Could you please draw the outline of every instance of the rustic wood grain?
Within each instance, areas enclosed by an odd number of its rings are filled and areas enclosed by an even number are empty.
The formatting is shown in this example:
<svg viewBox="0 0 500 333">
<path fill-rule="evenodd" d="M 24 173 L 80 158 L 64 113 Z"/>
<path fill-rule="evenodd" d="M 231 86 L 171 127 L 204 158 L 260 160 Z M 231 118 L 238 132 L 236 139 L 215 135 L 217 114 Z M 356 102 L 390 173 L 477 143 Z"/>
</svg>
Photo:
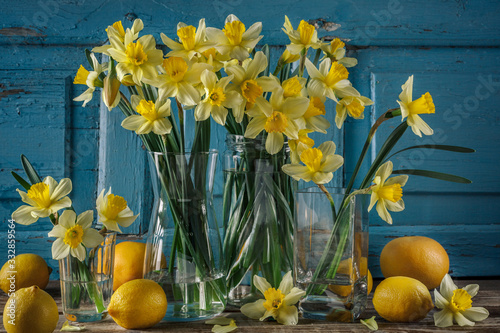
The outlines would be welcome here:
<svg viewBox="0 0 500 333">
<path fill-rule="evenodd" d="M 378 332 L 419 333 L 442 332 L 466 332 L 495 333 L 500 332 L 500 280 L 482 280 L 478 281 L 462 280 L 456 280 L 456 284 L 461 287 L 471 283 L 479 283 L 480 287 L 479 293 L 474 298 L 473 306 L 482 306 L 488 309 L 490 316 L 486 320 L 479 322 L 473 327 L 461 327 L 457 326 L 441 329 L 434 326 L 432 315 L 437 309 L 432 310 L 425 319 L 417 323 L 390 323 L 379 317 L 376 318 L 379 328 Z M 339 332 L 364 332 L 369 332 L 367 328 L 359 322 L 353 323 L 336 323 L 303 319 L 299 319 L 299 324 L 295 326 L 283 326 L 273 322 L 263 322 L 248 319 L 235 309 L 229 309 L 222 315 L 235 319 L 238 327 L 235 332 Z M 180 323 L 161 323 L 148 330 L 140 330 L 128 331 L 116 325 L 110 317 L 101 322 L 85 324 L 86 332 L 186 332 L 193 333 L 210 332 L 213 325 L 207 325 L 202 322 Z M 51 281 L 46 291 L 54 297 L 60 310 L 61 308 L 60 290 L 58 281 Z M 369 296 L 368 309 L 363 313 L 362 318 L 369 318 L 376 314 Z M 0 310 L 4 308 L 7 298 L 3 291 L 0 300 Z M 57 329 L 58 331 L 65 320 L 61 313 Z M 0 333 L 5 333 L 3 326 Z"/>
</svg>

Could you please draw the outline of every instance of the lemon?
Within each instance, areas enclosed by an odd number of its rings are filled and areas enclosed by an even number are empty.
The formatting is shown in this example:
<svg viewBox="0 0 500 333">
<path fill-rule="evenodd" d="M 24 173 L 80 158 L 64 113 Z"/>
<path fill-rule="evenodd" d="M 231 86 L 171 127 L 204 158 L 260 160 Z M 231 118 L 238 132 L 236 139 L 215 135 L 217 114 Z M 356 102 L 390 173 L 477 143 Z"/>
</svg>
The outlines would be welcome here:
<svg viewBox="0 0 500 333">
<path fill-rule="evenodd" d="M 128 329 L 143 329 L 151 327 L 160 322 L 165 315 L 167 310 L 167 300 L 166 295 L 161 286 L 157 283 L 151 280 L 143 279 L 137 279 L 125 283 L 116 290 L 112 296 L 108 308 L 108 312 L 115 322 L 122 327 Z"/>
<path fill-rule="evenodd" d="M 426 317 L 427 313 L 434 307 L 430 294 L 426 286 L 418 280 L 407 277 L 400 276 L 396 277 L 390 277 L 383 280 L 377 287 L 373 296 L 373 304 L 378 314 L 385 319 L 392 322 L 413 322 L 418 321 Z"/>
<path fill-rule="evenodd" d="M 449 258 L 444 248 L 436 241 L 428 237 L 416 236 L 408 236 L 394 239 L 387 244 L 382 251 L 380 257 L 380 266 L 384 277 L 399 276 L 405 276 L 414 278 L 425 284 L 428 289 L 433 289 L 439 286 L 443 278 L 449 269 Z"/>
<path fill-rule="evenodd" d="M 350 276 L 351 280 L 355 280 L 359 278 L 359 273 L 353 274 L 352 258 L 348 258 L 340 262 L 337 270 L 337 274 L 344 274 Z M 332 284 L 328 286 L 331 291 L 338 295 L 342 297 L 346 297 L 350 295 L 352 291 L 352 286 L 348 285 L 336 285 Z M 373 281 L 372 276 L 370 272 L 367 268 L 367 257 L 361 257 L 359 270 L 362 272 L 367 270 L 367 294 L 370 294 L 373 285 Z"/>
<path fill-rule="evenodd" d="M 54 331 L 57 325 L 59 318 L 58 308 L 53 298 L 47 293 L 37 286 L 32 286 L 27 288 L 22 288 L 15 292 L 15 294 L 9 298 L 4 308 L 3 323 L 5 328 L 8 333 L 50 333 Z"/>
<path fill-rule="evenodd" d="M 6 293 L 13 292 L 13 289 L 18 290 L 22 288 L 30 287 L 35 285 L 44 290 L 49 281 L 49 277 L 52 270 L 41 256 L 34 254 L 20 254 L 13 259 L 6 262 L 3 266 L 0 272 L 0 288 Z"/>
</svg>

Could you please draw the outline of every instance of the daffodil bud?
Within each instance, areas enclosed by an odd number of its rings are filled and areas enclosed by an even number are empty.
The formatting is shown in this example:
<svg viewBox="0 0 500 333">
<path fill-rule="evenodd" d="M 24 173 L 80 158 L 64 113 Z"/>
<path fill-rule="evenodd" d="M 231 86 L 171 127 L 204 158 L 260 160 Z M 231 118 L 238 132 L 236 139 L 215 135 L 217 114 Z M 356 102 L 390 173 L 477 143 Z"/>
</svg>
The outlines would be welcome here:
<svg viewBox="0 0 500 333">
<path fill-rule="evenodd" d="M 119 89 L 121 85 L 120 81 L 118 80 L 116 76 L 106 76 L 103 81 L 102 99 L 110 112 L 112 108 L 117 106 L 120 100 L 120 96 Z"/>
<path fill-rule="evenodd" d="M 300 59 L 300 54 L 291 54 L 286 48 L 279 60 L 279 62 L 283 63 L 284 64 L 292 63 Z"/>
<path fill-rule="evenodd" d="M 136 85 L 133 79 L 132 75 L 126 75 L 122 78 L 121 83 L 122 84 L 126 86 L 134 86 Z"/>
</svg>

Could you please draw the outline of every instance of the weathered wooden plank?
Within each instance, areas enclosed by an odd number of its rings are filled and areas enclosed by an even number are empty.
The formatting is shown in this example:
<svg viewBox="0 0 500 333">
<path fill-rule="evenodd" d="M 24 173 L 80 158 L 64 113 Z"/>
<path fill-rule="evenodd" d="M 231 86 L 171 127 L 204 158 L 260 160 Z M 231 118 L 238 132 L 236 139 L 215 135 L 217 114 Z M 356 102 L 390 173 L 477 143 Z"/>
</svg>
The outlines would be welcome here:
<svg viewBox="0 0 500 333">
<path fill-rule="evenodd" d="M 489 319 L 476 323 L 475 327 L 461 327 L 456 325 L 445 329 L 435 328 L 432 316 L 438 309 L 431 310 L 424 320 L 416 323 L 390 323 L 377 316 L 377 320 L 379 327 L 379 332 L 392 332 L 423 333 L 440 331 L 447 332 L 498 332 L 500 328 L 500 293 L 498 280 L 484 280 L 480 281 L 465 280 L 461 281 L 455 281 L 460 288 L 468 284 L 479 283 L 480 287 L 479 293 L 473 298 L 473 305 L 486 307 L 490 313 Z M 223 315 L 235 320 L 238 327 L 237 332 L 344 332 L 367 332 L 367 328 L 358 322 L 354 323 L 337 323 L 311 320 L 299 318 L 299 324 L 295 326 L 283 326 L 273 322 L 262 322 L 250 319 L 241 314 L 237 309 L 228 308 Z M 136 330 L 133 332 L 210 332 L 213 325 L 207 325 L 202 321 L 185 323 L 161 323 L 148 330 Z M 120 327 L 109 317 L 102 322 L 88 323 L 84 325 L 89 332 L 123 332 L 124 328 Z M 61 302 L 59 285 L 58 281 L 51 281 L 46 290 L 53 296 L 60 311 L 60 317 L 57 329 L 61 327 L 65 319 L 61 312 Z M 360 318 L 369 318 L 376 314 L 371 301 L 373 293 L 369 297 L 366 310 Z M 0 307 L 3 311 L 7 298 L 3 291 L 0 297 Z M 376 286 L 379 281 L 375 281 Z M 5 332 L 2 327 L 1 332 Z"/>
<path fill-rule="evenodd" d="M 345 1 L 332 3 L 322 0 L 304 1 L 276 1 L 263 7 L 261 2 L 250 2 L 217 0 L 212 2 L 197 0 L 188 4 L 181 2 L 161 3 L 153 0 L 145 1 L 140 4 L 130 0 L 121 2 L 84 0 L 61 3 L 56 1 L 40 2 L 27 6 L 26 0 L 2 6 L 4 10 L 2 29 L 0 29 L 0 44 L 10 44 L 27 42 L 31 44 L 58 44 L 81 45 L 102 43 L 106 38 L 104 30 L 105 26 L 119 20 L 132 20 L 137 17 L 143 19 L 146 27 L 145 33 L 155 33 L 164 32 L 170 35 L 175 35 L 175 26 L 179 20 L 196 26 L 200 18 L 205 17 L 208 25 L 222 27 L 224 20 L 228 14 L 234 13 L 248 25 L 261 20 L 264 24 L 263 33 L 270 44 L 283 45 L 289 41 L 281 31 L 285 14 L 289 16 L 296 27 L 301 18 L 317 24 L 321 36 L 340 36 L 353 40 L 354 45 L 499 45 L 500 41 L 497 35 L 500 25 L 496 14 L 500 8 L 498 2 L 493 0 L 483 0 L 472 3 L 460 1 L 452 1 L 430 2 L 422 0 L 409 2 L 394 0 L 383 2 L 375 2 L 367 0 L 352 2 Z M 334 30 L 338 23 L 342 27 L 338 30 Z"/>
</svg>

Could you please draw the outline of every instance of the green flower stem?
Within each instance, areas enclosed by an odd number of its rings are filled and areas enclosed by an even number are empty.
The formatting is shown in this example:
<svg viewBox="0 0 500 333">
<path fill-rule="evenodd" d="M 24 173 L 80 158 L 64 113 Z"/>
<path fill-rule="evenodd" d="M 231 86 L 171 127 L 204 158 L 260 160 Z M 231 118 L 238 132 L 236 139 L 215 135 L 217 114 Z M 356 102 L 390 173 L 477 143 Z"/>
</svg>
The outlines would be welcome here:
<svg viewBox="0 0 500 333">
<path fill-rule="evenodd" d="M 89 295 L 89 296 L 94 303 L 96 307 L 98 313 L 103 313 L 106 309 L 103 302 L 102 292 L 97 285 L 95 278 L 91 273 L 85 263 L 75 259 L 77 263 L 80 276 L 80 278 L 83 282 L 87 282 L 85 286 Z"/>
<path fill-rule="evenodd" d="M 368 151 L 368 149 L 377 130 L 380 125 L 385 121 L 396 116 L 401 115 L 401 110 L 398 108 L 388 110 L 388 111 L 380 116 L 371 128 L 362 150 L 361 154 L 358 160 L 354 170 L 347 187 L 345 194 L 347 196 L 351 191 L 361 166 Z"/>
<path fill-rule="evenodd" d="M 304 70 L 305 66 L 305 62 L 307 57 L 307 49 L 303 49 L 301 52 L 301 54 L 299 66 L 299 77 L 303 77 Z"/>
<path fill-rule="evenodd" d="M 185 132 L 184 125 L 184 111 L 182 106 L 176 97 L 176 102 L 178 110 L 179 123 L 180 131 L 180 140 L 181 138 L 180 145 L 180 150 L 181 152 L 185 152 L 185 135 L 184 130 Z"/>
</svg>

